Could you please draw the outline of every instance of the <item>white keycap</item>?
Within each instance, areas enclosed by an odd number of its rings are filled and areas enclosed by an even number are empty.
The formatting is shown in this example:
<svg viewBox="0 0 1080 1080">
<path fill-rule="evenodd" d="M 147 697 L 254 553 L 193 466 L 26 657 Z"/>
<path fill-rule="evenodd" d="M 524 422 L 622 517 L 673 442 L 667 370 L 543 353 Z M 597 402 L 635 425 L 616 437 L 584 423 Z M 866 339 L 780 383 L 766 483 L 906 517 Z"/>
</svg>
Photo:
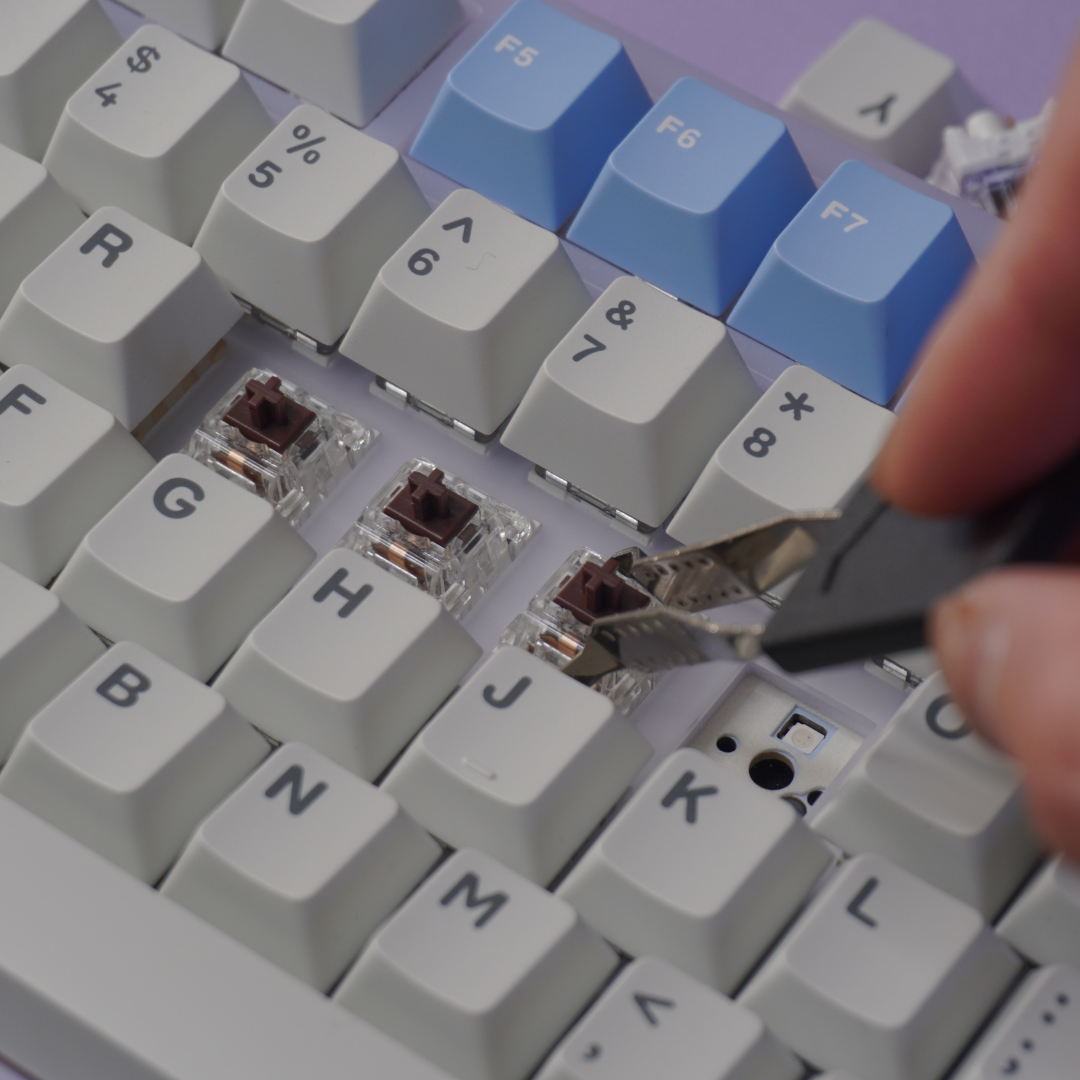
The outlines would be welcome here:
<svg viewBox="0 0 1080 1080">
<path fill-rule="evenodd" d="M 988 920 L 993 918 L 1035 865 L 1041 849 L 1029 824 L 1017 768 L 970 729 L 949 696 L 942 676 L 937 673 L 912 693 L 883 734 L 838 788 L 830 791 L 814 820 L 815 830 L 850 854 L 874 851 L 979 910 Z"/>
<path fill-rule="evenodd" d="M 265 500 L 243 490 L 183 454 L 167 456 L 87 534 L 52 588 L 82 620 L 111 641 L 134 640 L 194 677 L 206 681 L 231 654 L 254 623 L 273 607 L 315 557 L 312 549 Z"/>
<path fill-rule="evenodd" d="M 879 20 L 868 17 L 859 21 L 797 80 L 782 101 L 780 106 L 919 176 L 926 175 L 940 152 L 944 127 L 962 123 L 966 113 L 960 110 L 963 97 L 962 77 L 951 59 Z"/>
<path fill-rule="evenodd" d="M 0 251 L 4 252 L 0 265 L 0 315 L 4 311 L 23 279 L 86 219 L 42 165 L 0 144 Z"/>
<path fill-rule="evenodd" d="M 665 958 L 700 981 L 725 993 L 734 991 L 796 911 L 831 859 L 826 848 L 791 807 L 696 750 L 684 749 L 672 754 L 639 790 L 557 889 L 603 937 L 631 956 L 652 954 Z"/>
<path fill-rule="evenodd" d="M 422 68 L 462 25 L 465 16 L 458 0 L 246 0 L 222 53 L 242 66 L 343 118 L 356 126 L 365 126 Z"/>
<path fill-rule="evenodd" d="M 1022 954 L 1036 963 L 1064 962 L 1080 969 L 1080 869 L 1059 855 L 1049 860 L 1023 890 L 1001 919 L 997 927 L 999 933 Z"/>
<path fill-rule="evenodd" d="M 89 529 L 154 466 L 154 460 L 109 412 L 83 398 L 34 368 L 18 364 L 0 376 L 0 551 L 0 560 L 42 585 L 58 573 Z"/>
<path fill-rule="evenodd" d="M 208 50 L 217 50 L 223 43 L 235 20 L 243 0 L 127 0 L 126 5 Z"/>
<path fill-rule="evenodd" d="M 218 193 L 194 245 L 232 293 L 286 325 L 331 346 L 344 334 L 383 264 L 429 214 L 428 205 L 396 149 L 360 133 L 312 105 L 298 106 L 229 176 Z"/>
<path fill-rule="evenodd" d="M 243 314 L 197 253 L 118 208 L 105 208 L 94 214 L 23 281 L 0 322 L 0 365 L 30 364 L 114 414 L 129 431 L 139 426 Z"/>
<path fill-rule="evenodd" d="M 866 473 L 896 418 L 891 412 L 849 391 L 807 367 L 795 364 L 784 371 L 717 448 L 668 526 L 668 533 L 684 544 L 702 542 L 744 529 L 791 511 L 836 508 Z"/>
<path fill-rule="evenodd" d="M 96 0 L 51 0 L 47 3 L 22 0 L 0 0 L 0 23 L 5 29 L 0 38 L 0 143 L 40 162 L 68 98 L 119 45 L 122 39 Z"/>
<path fill-rule="evenodd" d="M 122 642 L 109 650 L 32 719 L 0 775 L 0 791 L 145 882 L 156 882 L 176 857 L 194 827 L 269 751 L 268 743 L 233 710 L 219 693 L 181 672 L 140 646 Z"/>
<path fill-rule="evenodd" d="M 723 324 L 682 304 L 636 278 L 623 277 L 616 280 L 547 357 L 501 440 L 511 449 L 605 503 L 651 526 L 658 526 L 688 491 L 713 451 L 759 396 L 757 389 Z"/>
<path fill-rule="evenodd" d="M 58 123 L 43 163 L 86 213 L 92 213 L 104 206 L 118 205 L 154 227 L 188 245 L 192 242 L 225 176 L 271 131 L 272 123 L 239 69 L 158 26 L 148 25 L 141 28 L 71 96 Z"/>
<path fill-rule="evenodd" d="M 1080 972 L 1063 964 L 1032 971 L 1010 1000 L 1001 1014 L 972 1050 L 953 1080 L 1000 1080 L 1011 1076 L 1027 1080 L 1063 1080 L 1076 1075 L 1080 1049 Z"/>
<path fill-rule="evenodd" d="M 384 265 L 342 343 L 341 353 L 449 416 L 484 434 L 493 433 L 520 401 L 545 356 L 589 306 L 589 295 L 557 237 L 470 190 L 460 189 L 451 194 Z"/>
<path fill-rule="evenodd" d="M 41 707 L 105 651 L 105 646 L 56 596 L 0 562 L 0 764 L 6 759 L 26 724 Z"/>
<path fill-rule="evenodd" d="M 570 906 L 479 852 L 464 849 L 447 861 L 374 936 L 334 995 L 337 1001 L 463 1080 L 524 1080 L 545 1052 L 586 1005 L 618 963 L 614 952 L 587 928 Z"/>
<path fill-rule="evenodd" d="M 408 895 L 441 854 L 440 846 L 404 813 L 393 798 L 303 745 L 292 743 L 279 749 L 232 795 L 200 825 L 163 884 L 163 893 L 311 985 L 326 991 L 350 963 L 373 930 Z"/>
<path fill-rule="evenodd" d="M 450 1080 L 444 1072 L 170 901 L 10 800 L 0 797 L 0 911 L 0 979 L 5 1007 L 0 1010 L 0 1041 L 6 1058 L 39 1077 L 124 1077 L 133 1080 L 293 1080 L 304 1075 L 323 1080 L 356 1080 L 359 1061 L 366 1075 L 384 1080 Z"/>
<path fill-rule="evenodd" d="M 978 1029 L 1020 970 L 1020 960 L 971 908 L 876 855 L 861 855 L 846 863 L 777 946 L 738 998 L 761 1016 L 774 1035 L 815 1067 L 849 1070 L 864 1080 L 936 1080 Z"/>
<path fill-rule="evenodd" d="M 236 708 L 276 741 L 300 740 L 366 779 L 376 778 L 452 691 L 480 655 L 481 649 L 436 599 L 396 579 L 356 552 L 338 548 L 327 554 L 245 640 L 215 683 Z"/>
<path fill-rule="evenodd" d="M 805 1073 L 802 1064 L 771 1037 L 757 1016 L 660 959 L 649 957 L 632 962 L 617 978 L 553 1052 L 538 1075 L 537 1080 L 681 1080 L 797 1080 Z"/>
<path fill-rule="evenodd" d="M 417 737 L 383 783 L 421 825 L 452 847 L 477 847 L 540 885 L 549 882 L 619 798 L 651 755 L 651 745 L 616 711 L 610 700 L 562 674 L 556 667 L 518 648 L 509 645 L 495 652 Z"/>
</svg>

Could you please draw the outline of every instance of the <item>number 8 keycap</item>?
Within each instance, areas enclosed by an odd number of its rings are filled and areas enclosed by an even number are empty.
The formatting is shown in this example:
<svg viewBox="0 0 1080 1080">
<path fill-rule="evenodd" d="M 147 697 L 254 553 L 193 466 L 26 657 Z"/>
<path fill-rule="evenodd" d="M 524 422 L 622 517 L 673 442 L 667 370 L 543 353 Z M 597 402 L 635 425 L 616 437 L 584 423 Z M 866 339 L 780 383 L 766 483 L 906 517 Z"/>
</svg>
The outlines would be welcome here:
<svg viewBox="0 0 1080 1080">
<path fill-rule="evenodd" d="M 959 285 L 975 258 L 951 207 L 914 190 L 857 161 L 847 161 L 838 168 L 775 241 L 730 316 L 729 325 L 879 404 L 887 402 L 898 388 L 925 335 Z"/>
</svg>

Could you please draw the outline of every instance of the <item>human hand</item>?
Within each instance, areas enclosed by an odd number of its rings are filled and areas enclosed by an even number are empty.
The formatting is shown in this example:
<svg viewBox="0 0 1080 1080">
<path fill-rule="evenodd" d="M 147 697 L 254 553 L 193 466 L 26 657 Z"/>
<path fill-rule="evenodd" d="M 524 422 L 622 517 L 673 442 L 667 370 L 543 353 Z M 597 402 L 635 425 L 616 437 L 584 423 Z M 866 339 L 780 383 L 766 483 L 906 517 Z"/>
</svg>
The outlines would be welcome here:
<svg viewBox="0 0 1080 1080">
<path fill-rule="evenodd" d="M 970 280 L 925 347 L 904 408 L 875 468 L 872 481 L 886 499 L 912 512 L 930 514 L 976 513 L 1025 488 L 1080 446 L 1080 51 L 1076 52 L 1063 85 L 1039 163 L 1024 185 L 1014 217 L 984 265 Z M 1080 570 L 1057 568 L 1005 568 L 978 579 L 936 605 L 929 622 L 930 637 L 956 702 L 972 724 L 1020 763 L 1033 816 L 1046 843 L 1080 863 Z"/>
</svg>

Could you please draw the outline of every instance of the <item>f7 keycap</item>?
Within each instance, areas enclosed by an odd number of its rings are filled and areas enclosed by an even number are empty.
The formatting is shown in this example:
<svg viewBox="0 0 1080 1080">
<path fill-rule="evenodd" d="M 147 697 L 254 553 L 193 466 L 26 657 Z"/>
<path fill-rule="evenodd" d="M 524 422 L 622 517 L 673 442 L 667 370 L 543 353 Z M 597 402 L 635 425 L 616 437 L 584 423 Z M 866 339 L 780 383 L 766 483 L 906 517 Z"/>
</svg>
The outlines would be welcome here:
<svg viewBox="0 0 1080 1080">
<path fill-rule="evenodd" d="M 116 207 L 100 209 L 25 278 L 0 321 L 0 365 L 30 364 L 111 413 L 129 430 L 145 432 L 154 423 L 158 410 L 201 363 L 216 343 L 240 318 L 243 312 L 196 252 Z"/>
<path fill-rule="evenodd" d="M 299 331 L 329 352 L 344 334 L 383 264 L 428 215 L 429 207 L 399 154 L 391 147 L 365 135 L 310 104 L 295 108 L 225 180 L 193 245 L 233 294 L 291 330 Z"/>
<path fill-rule="evenodd" d="M 118 205 L 154 227 L 188 245 L 192 242 L 221 183 L 237 163 L 271 131 L 271 121 L 238 68 L 157 26 L 147 25 L 136 32 L 68 101 L 45 156 L 45 165 L 87 214 L 109 205 Z"/>
<path fill-rule="evenodd" d="M 950 206 L 912 189 L 856 160 L 842 163 L 775 241 L 727 320 L 732 327 L 882 405 L 897 390 L 925 336 L 974 263 L 974 255 Z"/>
<path fill-rule="evenodd" d="M 816 190 L 812 179 L 782 120 L 744 104 L 693 77 L 679 80 L 613 151 L 568 232 L 568 239 L 713 315 L 719 315 L 747 283 L 775 238 Z"/>
<path fill-rule="evenodd" d="M 545 228 L 556 231 L 586 196 L 609 153 L 650 107 L 650 99 L 619 40 L 587 26 L 537 0 L 518 0 L 450 72 L 410 151 L 416 160 L 487 196 Z"/>
</svg>

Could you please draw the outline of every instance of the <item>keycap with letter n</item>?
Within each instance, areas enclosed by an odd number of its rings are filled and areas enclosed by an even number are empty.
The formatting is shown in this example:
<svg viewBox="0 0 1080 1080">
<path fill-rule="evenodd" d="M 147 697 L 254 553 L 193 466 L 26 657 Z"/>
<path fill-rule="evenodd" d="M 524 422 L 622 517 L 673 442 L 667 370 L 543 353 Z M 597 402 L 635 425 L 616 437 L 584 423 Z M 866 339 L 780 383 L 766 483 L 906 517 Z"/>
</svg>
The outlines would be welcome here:
<svg viewBox="0 0 1080 1080">
<path fill-rule="evenodd" d="M 518 0 L 450 72 L 410 150 L 412 157 L 548 229 L 556 230 L 585 197 L 607 156 L 650 107 L 650 100 L 620 41 L 587 26 L 537 0 Z"/>
<path fill-rule="evenodd" d="M 726 95 L 698 79 L 688 77 L 677 81 L 612 153 L 568 233 L 568 239 L 711 314 L 719 315 L 745 286 L 775 238 L 814 193 L 814 183 L 783 121 Z"/>
<path fill-rule="evenodd" d="M 975 260 L 952 208 L 854 160 L 842 163 L 776 240 L 730 315 L 729 325 L 881 405 L 897 390 L 925 336 Z"/>
</svg>

